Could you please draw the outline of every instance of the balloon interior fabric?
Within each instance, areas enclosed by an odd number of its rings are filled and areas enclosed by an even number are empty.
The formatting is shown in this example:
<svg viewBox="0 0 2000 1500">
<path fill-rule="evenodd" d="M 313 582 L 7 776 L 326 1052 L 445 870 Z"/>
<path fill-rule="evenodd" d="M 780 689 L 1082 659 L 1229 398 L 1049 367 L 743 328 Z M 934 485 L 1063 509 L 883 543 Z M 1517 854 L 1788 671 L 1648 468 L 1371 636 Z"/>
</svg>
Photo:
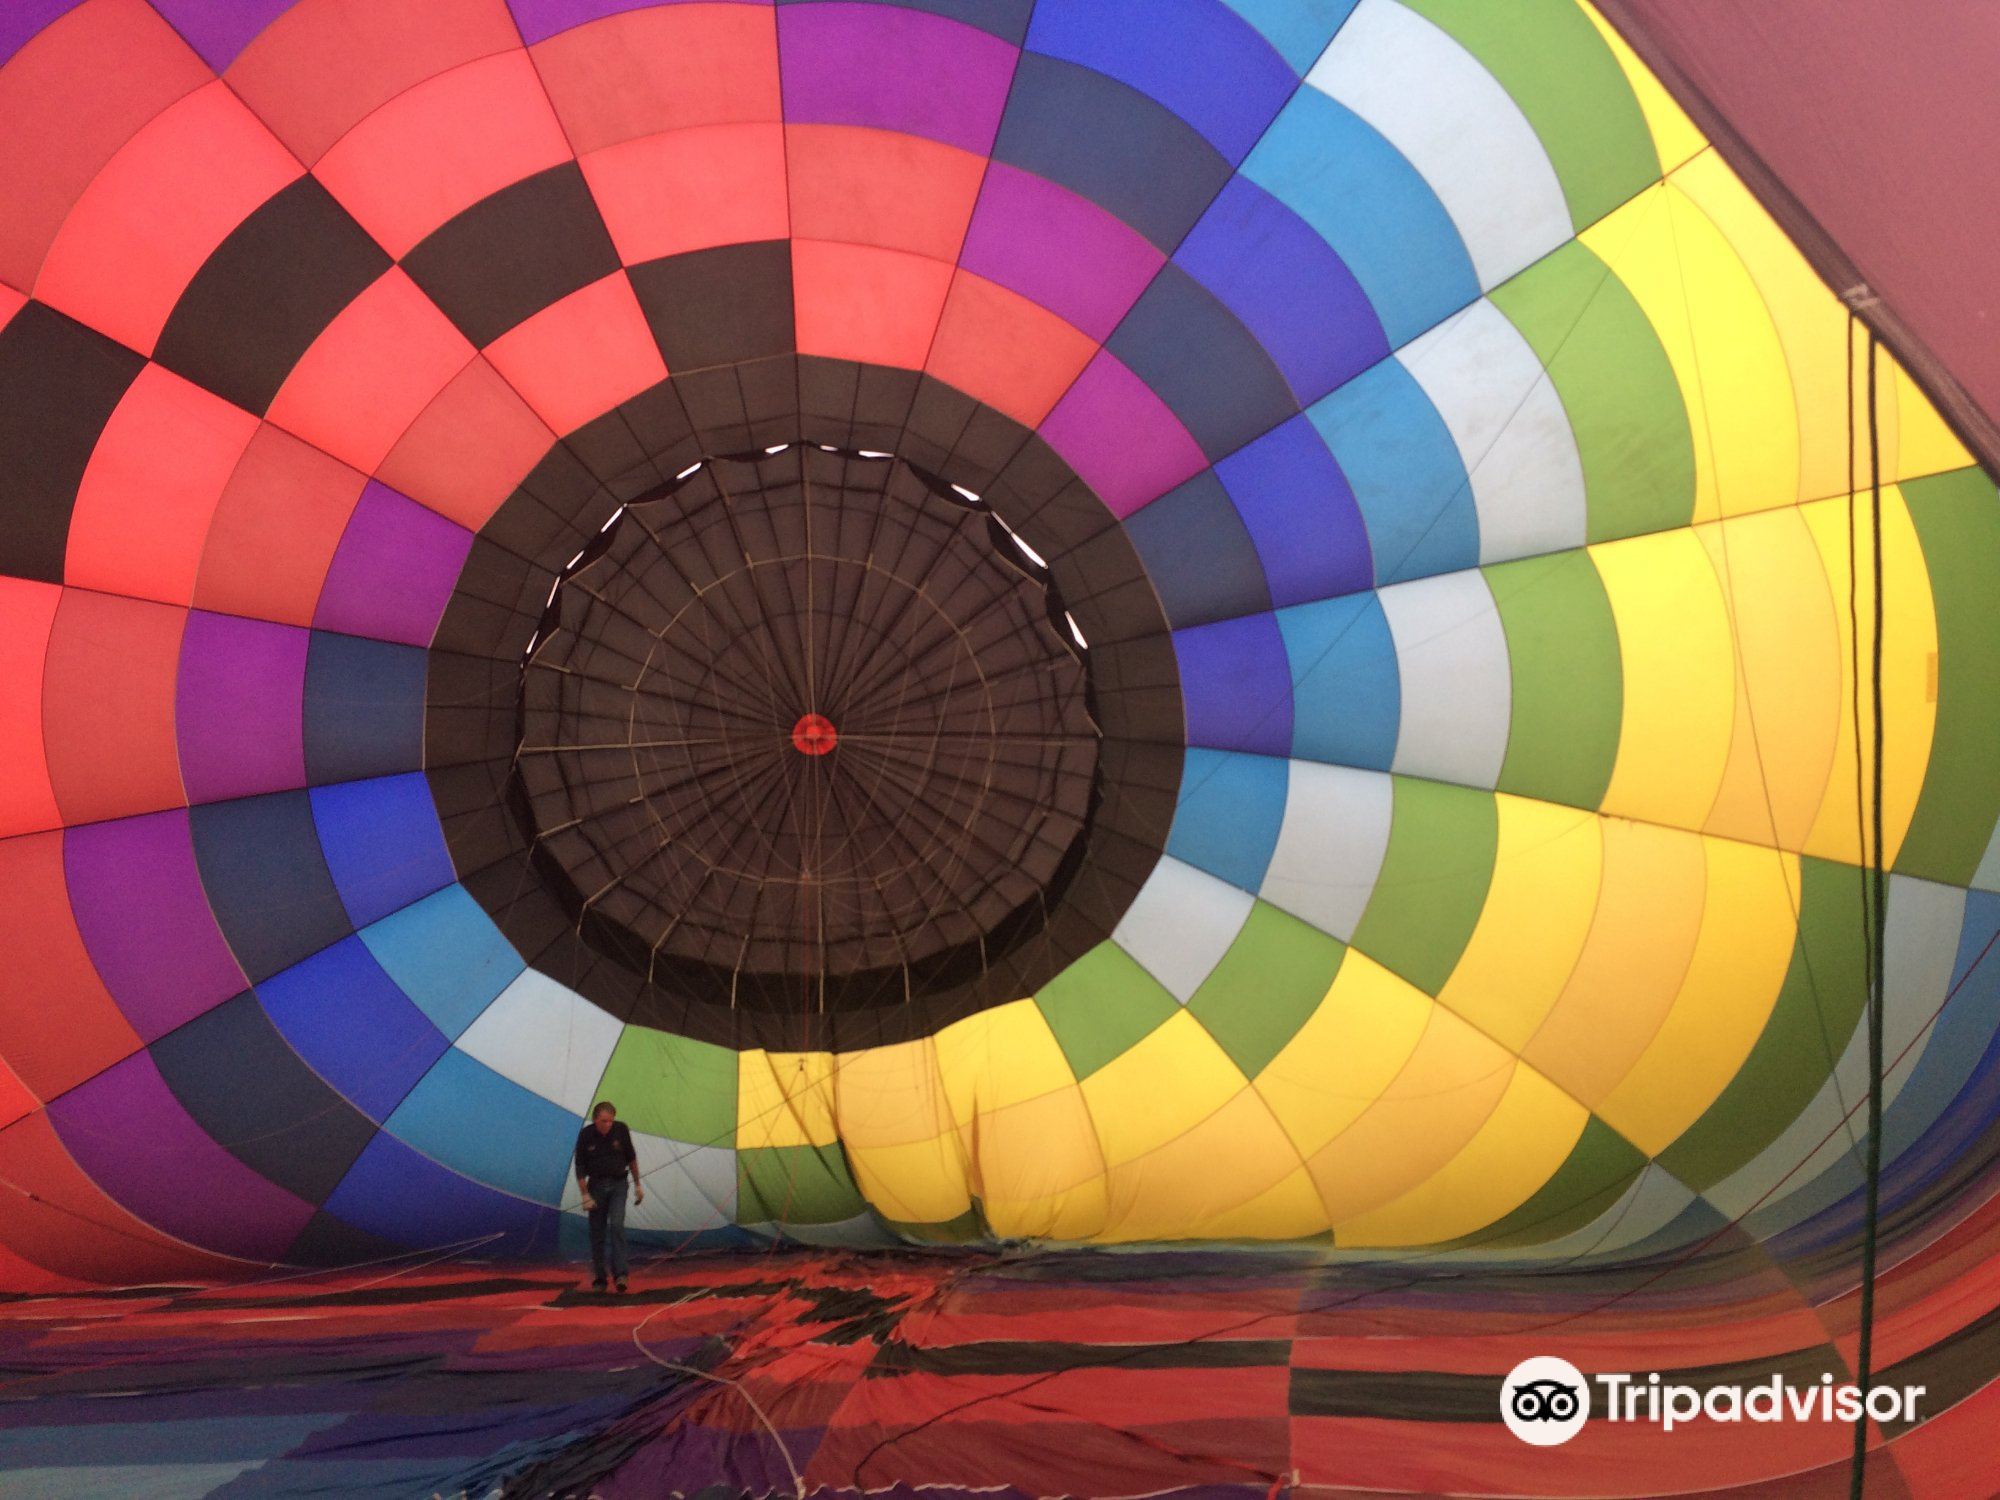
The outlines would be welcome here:
<svg viewBox="0 0 2000 1500">
<path fill-rule="evenodd" d="M 1949 1346 L 1982 1370 L 2000 1085 L 2000 503 L 1922 390 L 1870 339 L 1626 43 L 1584 0 L 426 0 L 21 0 L 0 14 L 0 1283 L 29 1295 L 382 1260 L 415 1250 L 526 1258 L 580 1253 L 585 1233 L 570 1147 L 595 1099 L 632 1126 L 648 1193 L 629 1221 L 650 1251 L 1227 1242 L 1621 1298 L 1685 1272 L 1689 1339 L 1778 1299 L 1851 1362 L 1862 1241 L 1878 1231 L 1886 1362 Z M 1880 1213 L 1866 1191 L 1871 975 L 1881 976 Z"/>
</svg>

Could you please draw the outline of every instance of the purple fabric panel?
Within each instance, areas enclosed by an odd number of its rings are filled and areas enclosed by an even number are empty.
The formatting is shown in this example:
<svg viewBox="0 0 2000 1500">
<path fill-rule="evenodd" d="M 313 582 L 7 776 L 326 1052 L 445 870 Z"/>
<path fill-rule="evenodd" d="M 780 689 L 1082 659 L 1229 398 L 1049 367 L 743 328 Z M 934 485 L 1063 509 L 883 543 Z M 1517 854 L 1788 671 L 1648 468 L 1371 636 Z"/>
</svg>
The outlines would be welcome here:
<svg viewBox="0 0 2000 1500">
<path fill-rule="evenodd" d="M 217 73 L 224 71 L 235 58 L 268 24 L 291 7 L 297 0 L 149 0 L 152 5 Z"/>
<path fill-rule="evenodd" d="M 832 123 L 871 126 L 927 137 L 982 155 L 990 153 L 1019 50 L 982 31 L 934 15 L 876 4 L 812 3 L 779 8 L 780 67 L 785 117 L 790 123 Z"/>
<path fill-rule="evenodd" d="M 47 1111 L 64 1143 L 86 1175 L 130 1212 L 158 1229 L 206 1249 L 259 1262 L 279 1261 L 314 1212 L 313 1206 L 283 1190 L 235 1158 L 203 1132 L 174 1097 L 149 1056 L 142 1051 L 49 1103 Z"/>
<path fill-rule="evenodd" d="M 996 161 L 989 166 L 960 261 L 964 267 L 1036 302 L 1102 342 L 1129 310 L 1163 263 L 1162 253 L 1136 231 L 1096 204 L 1033 174 Z"/>
<path fill-rule="evenodd" d="M 0 5 L 0 64 L 4 62 L 27 45 L 46 26 L 78 6 L 83 0 L 5 0 Z"/>
<path fill-rule="evenodd" d="M 1140 378 L 1110 353 L 1101 350 L 1040 427 L 1040 434 L 1121 519 L 1198 472 L 1207 464 L 1201 449 L 1174 415 Z"/>
<path fill-rule="evenodd" d="M 94 966 L 135 1031 L 148 1043 L 244 989 L 247 984 L 216 924 L 197 871 L 186 810 L 177 810 L 68 828 L 64 836 L 65 871 L 73 912 Z"/>
<path fill-rule="evenodd" d="M 328 573 L 314 617 L 317 628 L 427 647 L 450 597 L 474 536 L 467 529 L 423 507 L 377 481 L 370 481 L 355 507 Z"/>
<path fill-rule="evenodd" d="M 305 784 L 302 719 L 304 677 L 310 632 L 301 628 L 195 611 L 189 614 L 180 661 L 176 714 L 183 779 L 191 802 L 203 802 L 296 788 Z"/>
<path fill-rule="evenodd" d="M 611 15 L 668 4 L 691 3 L 691 0 L 507 0 L 525 42 L 531 46 L 563 31 Z M 737 3 L 769 5 L 771 0 L 707 0 L 707 3 Z"/>
</svg>

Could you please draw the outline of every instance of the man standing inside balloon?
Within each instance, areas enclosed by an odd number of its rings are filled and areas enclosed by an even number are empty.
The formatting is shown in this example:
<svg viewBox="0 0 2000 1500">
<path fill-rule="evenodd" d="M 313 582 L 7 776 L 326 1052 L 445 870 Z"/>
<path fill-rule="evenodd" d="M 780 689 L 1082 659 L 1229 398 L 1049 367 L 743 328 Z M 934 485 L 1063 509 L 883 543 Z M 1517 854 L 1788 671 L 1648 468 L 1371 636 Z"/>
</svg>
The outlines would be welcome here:
<svg viewBox="0 0 2000 1500">
<path fill-rule="evenodd" d="M 594 1291 L 606 1290 L 606 1254 L 609 1241 L 610 1268 L 617 1292 L 627 1291 L 628 1262 L 624 1222 L 628 1173 L 634 1203 L 643 1203 L 644 1189 L 629 1128 L 616 1119 L 615 1105 L 605 1100 L 594 1105 L 590 1122 L 579 1132 L 574 1157 L 582 1204 L 588 1214 Z"/>
</svg>

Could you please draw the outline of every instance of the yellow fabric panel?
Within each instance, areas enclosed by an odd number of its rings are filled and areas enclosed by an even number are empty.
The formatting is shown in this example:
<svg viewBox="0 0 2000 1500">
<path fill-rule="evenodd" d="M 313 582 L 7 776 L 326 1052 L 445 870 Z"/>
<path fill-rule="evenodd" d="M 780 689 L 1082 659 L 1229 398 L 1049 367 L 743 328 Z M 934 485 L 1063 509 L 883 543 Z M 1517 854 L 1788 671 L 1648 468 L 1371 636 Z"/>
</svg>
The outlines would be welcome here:
<svg viewBox="0 0 2000 1500">
<path fill-rule="evenodd" d="M 1519 1063 L 1494 1042 L 1440 1005 L 1433 1007 L 1423 1036 L 1404 1068 L 1376 1102 L 1332 1142 L 1308 1158 L 1308 1165 L 1335 1225 L 1392 1201 L 1436 1172 L 1469 1141 L 1497 1105 Z"/>
<path fill-rule="evenodd" d="M 1793 502 L 1799 494 L 1798 423 L 1789 373 L 1773 319 L 1747 270 L 1715 224 L 1671 181 L 1643 192 L 1578 237 L 1610 265 L 1638 302 L 1665 350 L 1687 409 L 1694 440 L 1696 473 L 1695 522 Z"/>
<path fill-rule="evenodd" d="M 1713 834 L 1798 850 L 1814 823 L 1833 764 L 1842 710 L 1840 644 L 1833 597 L 1811 531 L 1797 509 L 1789 508 L 1695 528 L 1723 588 L 1736 648 L 1736 704 L 1732 744 L 1720 792 L 1704 828 Z"/>
<path fill-rule="evenodd" d="M 841 1136 L 851 1146 L 896 1146 L 932 1140 L 954 1131 L 956 1123 L 946 1097 L 936 1050 L 929 1038 L 837 1055 L 832 1074 L 834 1107 Z"/>
<path fill-rule="evenodd" d="M 758 1049 L 739 1053 L 738 1114 L 737 1145 L 739 1149 L 829 1145 L 839 1137 L 834 1118 L 832 1081 L 833 1059 L 830 1053 L 771 1053 Z"/>
<path fill-rule="evenodd" d="M 1209 1219 L 1201 1232 L 1206 1238 L 1221 1239 L 1302 1239 L 1326 1233 L 1326 1209 L 1310 1173 L 1302 1166 L 1295 1166 L 1279 1183 L 1238 1206 L 1222 1212 Z"/>
<path fill-rule="evenodd" d="M 1497 850 L 1487 899 L 1463 955 L 1440 991 L 1440 1002 L 1512 1053 L 1518 1053 L 1540 1025 L 1566 985 L 1590 928 L 1602 874 L 1600 819 L 1591 812 L 1503 794 L 1497 796 Z"/>
<path fill-rule="evenodd" d="M 1936 718 L 1929 677 L 1931 655 L 1938 650 L 1937 629 L 1928 572 L 1908 510 L 1896 486 L 1883 486 L 1883 560 L 1885 606 L 1883 700 L 1885 738 L 1883 812 L 1887 862 L 1893 864 L 1914 812 L 1929 760 Z M 1856 748 L 1853 727 L 1853 691 L 1846 600 L 1849 586 L 1848 503 L 1844 498 L 1801 506 L 1838 606 L 1834 612 L 1842 677 L 1834 765 L 1816 820 L 1803 848 L 1806 853 L 1854 864 L 1861 859 L 1855 778 Z M 1872 608 L 1874 576 L 1867 495 L 1855 505 L 1855 543 L 1860 575 L 1861 666 L 1868 674 L 1874 638 Z M 1866 689 L 1861 702 L 1861 763 L 1865 780 L 1872 770 L 1873 728 Z"/>
<path fill-rule="evenodd" d="M 1079 1085 L 1096 1126 L 1107 1166 L 1115 1167 L 1147 1153 L 1199 1125 L 1245 1087 L 1243 1074 L 1193 1016 L 1182 1010 Z"/>
<path fill-rule="evenodd" d="M 1589 551 L 1606 589 L 1618 633 L 1623 677 L 1622 720 L 1617 759 L 1601 806 L 1605 813 L 1698 830 L 1713 806 L 1727 762 L 1736 701 L 1734 654 L 1720 583 L 1695 532 L 1685 529 L 1593 545 Z"/>
<path fill-rule="evenodd" d="M 965 1134 L 971 1163 L 969 1182 L 996 1237 L 1082 1241 L 1100 1233 L 1106 1219 L 1105 1167 L 1091 1117 L 1078 1086 L 1073 1085 L 1040 1098 L 1015 1102 L 979 1115 Z"/>
<path fill-rule="evenodd" d="M 1349 949 L 1326 996 L 1298 1032 L 1257 1077 L 1254 1085 L 1298 1150 L 1307 1156 L 1323 1147 L 1356 1120 L 1379 1097 L 1405 1066 L 1428 1026 L 1435 1002 L 1408 982 L 1355 950 Z"/>
<path fill-rule="evenodd" d="M 936 1033 L 932 1041 L 951 1116 L 964 1129 L 979 1114 L 1037 1098 L 1075 1085 L 1073 1073 L 1043 1014 L 1031 999 L 1021 999 L 965 1017 Z"/>
<path fill-rule="evenodd" d="M 1893 449 L 1885 435 L 1882 446 L 1885 478 L 1906 479 L 1972 466 L 1975 461 L 1913 379 L 1885 350 L 1878 352 L 1878 403 L 1881 409 L 1878 425 L 1897 434 L 1897 444 Z M 1857 386 L 1861 384 L 1863 367 L 1857 355 Z M 1861 441 L 1865 444 L 1865 425 Z M 1865 394 L 1860 398 L 1865 409 Z"/>
<path fill-rule="evenodd" d="M 1647 123 L 1664 172 L 1669 172 L 1708 146 L 1707 141 L 1679 105 L 1623 39 L 1586 0 L 1579 0 L 1580 6 L 1597 29 L 1625 75 Z"/>
<path fill-rule="evenodd" d="M 1336 1243 L 1342 1246 L 1383 1247 L 1431 1244 L 1474 1233 L 1516 1209 L 1549 1180 L 1571 1153 L 1589 1117 L 1586 1109 L 1531 1067 L 1519 1066 L 1496 1108 L 1463 1150 L 1421 1184 L 1385 1206 L 1335 1226 Z"/>
<path fill-rule="evenodd" d="M 1698 941 L 1673 1004 L 1656 1035 L 1622 1081 L 1594 1109 L 1599 1116 L 1647 1154 L 1658 1154 L 1709 1107 L 1748 1055 L 1775 1004 L 1794 949 L 1799 881 L 1797 857 L 1755 845 L 1705 838 L 1706 892 Z"/>
<path fill-rule="evenodd" d="M 1299 1156 L 1255 1091 L 1241 1086 L 1236 1094 L 1182 1133 L 1139 1157 L 1111 1164 L 1107 1176 L 1107 1217 L 1101 1237 L 1110 1241 L 1220 1237 L 1219 1223 L 1253 1224 L 1257 1217 L 1246 1212 L 1251 1204 L 1275 1193 L 1262 1211 L 1269 1215 L 1261 1229 L 1248 1231 L 1266 1236 L 1314 1234 L 1326 1228 L 1325 1210 L 1315 1191 L 1306 1196 L 1278 1191 L 1290 1175 L 1305 1176 Z"/>
<path fill-rule="evenodd" d="M 1704 845 L 1699 835 L 1618 819 L 1604 819 L 1602 829 L 1604 852 L 1601 892 L 1585 947 L 1557 1003 L 1522 1053 L 1523 1059 L 1581 1102 L 1594 1108 L 1617 1085 L 1654 1039 L 1679 992 L 1701 929 L 1706 883 Z"/>
<path fill-rule="evenodd" d="M 844 1139 L 846 1157 L 857 1187 L 877 1213 L 903 1223 L 942 1223 L 961 1216 L 971 1207 L 970 1182 L 957 1133 L 935 1139 L 894 1145 L 862 1145 L 850 1137 Z"/>
</svg>

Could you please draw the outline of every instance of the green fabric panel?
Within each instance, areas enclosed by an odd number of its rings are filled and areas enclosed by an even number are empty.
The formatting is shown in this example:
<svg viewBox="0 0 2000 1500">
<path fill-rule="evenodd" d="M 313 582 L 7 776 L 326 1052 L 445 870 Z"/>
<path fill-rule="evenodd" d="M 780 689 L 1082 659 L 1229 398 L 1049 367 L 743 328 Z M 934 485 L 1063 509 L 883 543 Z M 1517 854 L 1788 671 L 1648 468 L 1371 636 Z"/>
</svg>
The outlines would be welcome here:
<svg viewBox="0 0 2000 1500">
<path fill-rule="evenodd" d="M 1486 1228 L 1455 1242 L 1458 1247 L 1492 1249 L 1552 1242 L 1587 1225 L 1614 1206 L 1649 1163 L 1643 1153 L 1595 1115 L 1590 1117 L 1569 1157 L 1537 1192 L 1511 1213 Z"/>
<path fill-rule="evenodd" d="M 1622 670 L 1616 625 L 1602 581 L 1587 552 L 1579 550 L 1488 566 L 1483 570 L 1500 615 L 1508 647 L 1512 690 L 1509 738 L 1498 785 L 1502 791 L 1583 808 L 1597 808 L 1612 776 L 1622 722 Z"/>
<path fill-rule="evenodd" d="M 1568 0 L 1402 0 L 1451 35 L 1505 88 L 1537 134 L 1559 179 L 1575 229 L 1581 231 L 1660 178 L 1661 166 L 1645 116 L 1617 60 L 1582 8 Z"/>
<path fill-rule="evenodd" d="M 1396 777 L 1389 844 L 1369 902 L 1356 929 L 1351 946 L 1434 996 L 1453 970 L 1477 922 L 1490 882 L 1497 846 L 1497 809 L 1491 793 L 1406 777 Z"/>
<path fill-rule="evenodd" d="M 853 1182 L 839 1143 L 823 1146 L 761 1147 L 737 1152 L 738 1186 L 737 1223 L 820 1224 L 843 1222 L 867 1212 L 867 1204 Z"/>
<path fill-rule="evenodd" d="M 621 1118 L 636 1130 L 695 1145 L 735 1146 L 738 1093 L 738 1054 L 732 1050 L 647 1027 L 627 1025 L 608 1063 L 599 1094 L 616 1102 Z"/>
<path fill-rule="evenodd" d="M 1532 347 L 1548 371 L 1570 422 L 1585 476 L 1588 540 L 1599 541 L 1683 526 L 1692 518 L 1695 489 L 1695 450 L 1686 410 L 1669 360 L 1645 314 L 1625 286 L 1589 247 L 1572 241 L 1494 290 L 1490 297 Z"/>
<path fill-rule="evenodd" d="M 1976 468 L 1906 482 L 1900 488 L 1913 518 L 1930 578 L 1938 630 L 1937 719 L 1930 759 L 1915 815 L 1894 863 L 1898 871 L 1962 887 L 1972 882 L 2000 812 L 2000 614 L 1992 607 L 2000 568 L 2000 500 L 1993 481 Z"/>
<path fill-rule="evenodd" d="M 1220 963 L 1189 1000 L 1187 1007 L 1248 1078 L 1256 1077 L 1291 1040 L 1324 997 L 1345 953 L 1344 944 L 1286 913 L 1259 900 Z"/>
<path fill-rule="evenodd" d="M 1811 858 L 1801 860 L 1800 926 L 1793 957 L 1770 1018 L 1742 1067 L 1710 1108 L 1658 1157 L 1659 1162 L 1697 1192 L 1707 1189 L 1757 1156 L 1800 1113 L 1823 1084 L 1856 1028 L 1865 1006 L 1866 971 L 1863 959 L 1862 870 Z"/>
<path fill-rule="evenodd" d="M 1091 950 L 1045 985 L 1035 998 L 1079 1082 L 1123 1053 L 1179 1010 L 1177 1000 L 1128 954 L 1109 940 Z"/>
</svg>

